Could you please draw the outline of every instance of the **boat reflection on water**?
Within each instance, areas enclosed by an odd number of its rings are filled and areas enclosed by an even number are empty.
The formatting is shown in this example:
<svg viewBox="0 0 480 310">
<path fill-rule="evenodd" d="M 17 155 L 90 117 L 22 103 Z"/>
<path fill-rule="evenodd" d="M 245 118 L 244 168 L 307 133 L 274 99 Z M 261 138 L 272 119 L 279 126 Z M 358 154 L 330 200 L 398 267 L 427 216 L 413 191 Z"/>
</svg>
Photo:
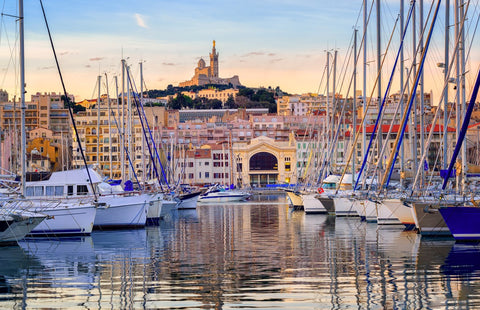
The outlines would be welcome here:
<svg viewBox="0 0 480 310">
<path fill-rule="evenodd" d="M 469 275 L 478 277 L 480 274 L 480 244 L 476 243 L 455 243 L 452 247 L 444 263 L 441 268 L 442 273 L 449 276 L 458 276 Z"/>
<path fill-rule="evenodd" d="M 94 231 L 90 237 L 51 239 L 32 239 L 21 241 L 19 247 L 7 247 L 0 255 L 0 287 L 4 293 L 0 297 L 0 308 L 11 308 L 12 304 L 37 308 L 92 308 L 127 309 L 134 308 L 201 309 L 243 308 L 312 309 L 318 308 L 405 309 L 445 308 L 447 304 L 455 308 L 474 308 L 479 306 L 480 249 L 474 245 L 462 246 L 452 239 L 430 239 L 402 229 L 386 228 L 354 218 L 312 214 L 292 210 L 284 200 L 284 195 L 262 203 L 212 204 L 199 206 L 194 210 L 179 210 L 167 221 L 160 221 L 159 225 L 139 229 L 110 231 Z"/>
</svg>

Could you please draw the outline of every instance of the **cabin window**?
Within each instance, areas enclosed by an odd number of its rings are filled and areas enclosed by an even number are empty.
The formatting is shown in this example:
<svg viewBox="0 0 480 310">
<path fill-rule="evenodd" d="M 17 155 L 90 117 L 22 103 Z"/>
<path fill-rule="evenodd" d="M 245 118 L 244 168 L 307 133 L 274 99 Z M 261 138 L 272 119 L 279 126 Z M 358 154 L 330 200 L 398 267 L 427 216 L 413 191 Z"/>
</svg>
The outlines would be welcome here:
<svg viewBox="0 0 480 310">
<path fill-rule="evenodd" d="M 86 185 L 78 185 L 77 188 L 77 195 L 87 195 L 88 193 L 88 189 Z"/>
<path fill-rule="evenodd" d="M 46 186 L 46 196 L 53 196 L 55 191 L 55 187 L 53 186 Z"/>
<path fill-rule="evenodd" d="M 62 186 L 55 186 L 55 196 L 63 196 L 64 194 L 64 187 Z"/>
<path fill-rule="evenodd" d="M 74 192 L 73 189 L 73 185 L 68 185 L 67 190 L 67 195 L 72 196 Z"/>
<path fill-rule="evenodd" d="M 34 191 L 33 187 L 29 186 L 31 187 L 26 187 L 26 196 L 34 196 Z"/>
<path fill-rule="evenodd" d="M 34 196 L 43 196 L 44 194 L 44 190 L 43 186 L 35 186 L 34 189 Z"/>
</svg>

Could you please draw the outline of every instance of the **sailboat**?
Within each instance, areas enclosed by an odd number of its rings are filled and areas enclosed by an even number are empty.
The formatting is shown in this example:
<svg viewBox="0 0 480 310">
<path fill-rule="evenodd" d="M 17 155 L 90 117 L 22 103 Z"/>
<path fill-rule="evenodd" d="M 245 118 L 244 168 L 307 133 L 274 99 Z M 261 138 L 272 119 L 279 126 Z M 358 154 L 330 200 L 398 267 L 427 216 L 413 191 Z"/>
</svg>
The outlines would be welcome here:
<svg viewBox="0 0 480 310">
<path fill-rule="evenodd" d="M 439 211 L 449 229 L 456 240 L 469 241 L 475 241 L 480 240 L 480 209 L 477 202 L 472 198 L 471 202 L 466 202 L 461 206 L 448 206 L 440 208 Z M 465 137 L 470 119 L 480 86 L 480 69 L 479 71 L 471 99 L 468 106 L 460 133 L 448 171 L 446 175 L 442 189 L 445 189 L 450 173 L 456 160 L 457 155 Z"/>
</svg>

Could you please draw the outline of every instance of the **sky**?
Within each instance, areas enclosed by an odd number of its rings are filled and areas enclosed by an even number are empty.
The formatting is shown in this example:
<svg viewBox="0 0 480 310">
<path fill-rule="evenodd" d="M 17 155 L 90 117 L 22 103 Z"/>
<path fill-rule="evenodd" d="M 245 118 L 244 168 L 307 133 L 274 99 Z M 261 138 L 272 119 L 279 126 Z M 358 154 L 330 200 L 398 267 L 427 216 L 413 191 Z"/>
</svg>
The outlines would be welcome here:
<svg viewBox="0 0 480 310">
<path fill-rule="evenodd" d="M 360 45 L 362 33 L 362 1 L 340 0 L 256 0 L 232 1 L 228 0 L 129 1 L 125 0 L 107 1 L 78 0 L 74 1 L 44 0 L 44 5 L 67 92 L 75 96 L 76 101 L 97 97 L 97 76 L 102 75 L 102 93 L 106 93 L 105 72 L 108 77 L 110 92 L 114 92 L 113 77 L 121 74 L 121 59 L 126 58 L 136 82 L 140 86 L 139 62 L 143 63 L 144 78 L 147 89 L 165 89 L 169 84 L 176 85 L 191 78 L 198 61 L 202 57 L 209 65 L 208 56 L 214 39 L 219 55 L 219 74 L 224 78 L 238 75 L 242 84 L 248 87 L 278 87 L 290 93 L 325 92 L 325 81 L 322 77 L 326 64 L 326 50 L 338 50 L 337 84 L 346 92 L 352 63 L 346 64 L 354 28 L 358 29 L 358 40 Z M 39 1 L 25 0 L 25 52 L 27 101 L 36 92 L 61 92 L 62 88 L 50 45 Z M 3 14 L 0 32 L 0 88 L 18 96 L 18 51 L 15 47 L 18 37 L 15 18 Z M 440 93 L 441 75 L 435 63 L 442 62 L 444 23 L 443 6 L 432 42 L 430 63 L 425 69 L 429 76 L 438 76 L 425 82 L 427 88 Z M 384 51 L 398 15 L 398 1 L 381 1 L 382 48 Z M 376 75 L 375 52 L 375 10 L 373 10 L 367 38 L 368 84 L 372 85 Z M 472 72 L 478 71 L 480 60 L 480 45 L 478 35 L 475 35 L 468 69 Z M 385 72 L 391 70 L 399 42 L 398 25 L 385 64 Z M 2 2 L 2 13 L 17 15 L 17 2 L 12 0 Z M 471 3 L 472 22 L 479 15 L 478 0 Z M 474 24 L 469 27 L 469 39 L 473 38 Z M 425 1 L 425 17 L 432 1 Z M 386 85 L 389 73 L 385 73 L 382 84 Z M 405 47 L 411 51 L 413 47 L 410 41 Z M 410 1 L 405 1 L 407 9 Z"/>
</svg>

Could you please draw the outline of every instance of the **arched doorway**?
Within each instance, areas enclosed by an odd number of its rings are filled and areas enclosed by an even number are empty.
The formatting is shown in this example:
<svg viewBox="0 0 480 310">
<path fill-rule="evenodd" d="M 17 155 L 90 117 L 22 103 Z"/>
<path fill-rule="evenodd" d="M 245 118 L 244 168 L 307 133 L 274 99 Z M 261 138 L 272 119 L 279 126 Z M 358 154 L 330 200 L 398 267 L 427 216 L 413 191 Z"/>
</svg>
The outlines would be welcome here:
<svg viewBox="0 0 480 310">
<path fill-rule="evenodd" d="M 276 184 L 278 177 L 278 160 L 273 154 L 266 152 L 262 152 L 255 154 L 251 157 L 249 162 L 250 172 L 250 182 L 251 186 L 256 187 L 262 187 L 268 184 Z"/>
</svg>

